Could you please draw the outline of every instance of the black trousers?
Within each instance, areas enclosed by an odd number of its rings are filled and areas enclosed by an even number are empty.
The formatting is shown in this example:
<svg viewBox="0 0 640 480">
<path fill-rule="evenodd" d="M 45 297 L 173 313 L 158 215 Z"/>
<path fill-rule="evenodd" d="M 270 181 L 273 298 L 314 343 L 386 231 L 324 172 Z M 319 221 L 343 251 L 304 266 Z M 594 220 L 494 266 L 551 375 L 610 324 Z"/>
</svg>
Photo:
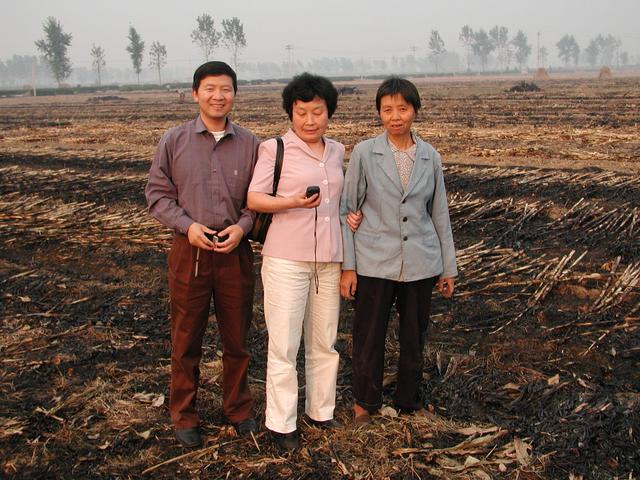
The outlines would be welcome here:
<svg viewBox="0 0 640 480">
<path fill-rule="evenodd" d="M 385 342 L 391 308 L 395 300 L 399 316 L 399 334 L 400 354 L 394 403 L 397 408 L 410 411 L 422 408 L 421 388 L 423 369 L 423 349 L 429 319 L 432 293 L 437 277 L 411 282 L 401 282 L 357 275 L 356 313 L 353 324 L 352 381 L 354 399 L 357 404 L 373 413 L 382 406 L 382 390 L 385 348 Z"/>
</svg>

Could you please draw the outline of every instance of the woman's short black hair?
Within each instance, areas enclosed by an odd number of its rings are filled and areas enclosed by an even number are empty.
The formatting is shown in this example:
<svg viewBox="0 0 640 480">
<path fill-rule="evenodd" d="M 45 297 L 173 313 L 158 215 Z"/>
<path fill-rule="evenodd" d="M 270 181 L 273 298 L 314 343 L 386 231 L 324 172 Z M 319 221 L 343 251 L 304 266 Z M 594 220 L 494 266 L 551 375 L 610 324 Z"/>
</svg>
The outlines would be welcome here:
<svg viewBox="0 0 640 480">
<path fill-rule="evenodd" d="M 421 106 L 420 95 L 415 85 L 408 80 L 395 76 L 393 76 L 383 81 L 383 83 L 378 88 L 376 96 L 376 109 L 380 114 L 381 102 L 382 97 L 389 95 L 394 95 L 398 94 L 402 96 L 404 100 L 412 105 L 416 114 Z"/>
<path fill-rule="evenodd" d="M 293 105 L 296 101 L 308 102 L 318 97 L 326 102 L 329 119 L 336 110 L 337 104 L 338 93 L 331 81 L 324 77 L 305 72 L 294 77 L 286 86 L 282 91 L 283 107 L 292 121 Z"/>
<path fill-rule="evenodd" d="M 227 63 L 220 61 L 210 61 L 203 64 L 197 68 L 194 74 L 193 79 L 192 90 L 197 91 L 201 82 L 205 77 L 209 76 L 228 75 L 232 80 L 234 92 L 237 92 L 237 77 L 235 72 Z"/>
</svg>

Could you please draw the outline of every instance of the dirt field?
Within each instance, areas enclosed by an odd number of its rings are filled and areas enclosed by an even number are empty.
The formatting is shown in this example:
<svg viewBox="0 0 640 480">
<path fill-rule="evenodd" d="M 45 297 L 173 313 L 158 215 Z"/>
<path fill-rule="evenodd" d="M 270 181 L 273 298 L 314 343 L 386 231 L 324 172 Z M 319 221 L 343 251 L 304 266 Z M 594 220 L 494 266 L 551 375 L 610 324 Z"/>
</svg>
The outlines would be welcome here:
<svg viewBox="0 0 640 480">
<path fill-rule="evenodd" d="M 281 455 L 262 432 L 253 439 L 239 439 L 222 418 L 220 348 L 213 312 L 206 343 L 199 402 L 208 442 L 204 449 L 188 453 L 176 445 L 168 418 L 169 332 L 165 255 L 172 234 L 146 215 L 143 189 L 156 142 L 166 129 L 197 114 L 193 102 L 179 103 L 176 93 L 113 94 L 121 99 L 99 100 L 85 96 L 0 99 L 0 475 L 18 478 L 437 478 L 638 478 L 640 462 L 640 77 L 603 81 L 572 79 L 542 82 L 538 93 L 508 93 L 514 81 L 420 83 L 425 107 L 416 126 L 418 133 L 443 154 L 460 271 L 455 298 L 448 302 L 436 294 L 426 353 L 424 388 L 429 403 L 423 413 L 399 416 L 387 407 L 370 428 L 350 425 L 351 305 L 344 302 L 337 347 L 341 354 L 336 417 L 345 427 L 328 432 L 300 423 L 305 449 Z M 374 112 L 375 83 L 359 84 L 360 94 L 341 97 L 329 134 L 347 145 L 348 153 L 357 142 L 381 131 Z M 241 87 L 234 119 L 264 138 L 283 133 L 289 124 L 279 105 L 280 86 Z M 266 332 L 258 287 L 251 339 L 250 381 L 260 415 L 264 407 Z M 387 388 L 393 391 L 397 346 L 393 327 L 387 340 Z"/>
</svg>

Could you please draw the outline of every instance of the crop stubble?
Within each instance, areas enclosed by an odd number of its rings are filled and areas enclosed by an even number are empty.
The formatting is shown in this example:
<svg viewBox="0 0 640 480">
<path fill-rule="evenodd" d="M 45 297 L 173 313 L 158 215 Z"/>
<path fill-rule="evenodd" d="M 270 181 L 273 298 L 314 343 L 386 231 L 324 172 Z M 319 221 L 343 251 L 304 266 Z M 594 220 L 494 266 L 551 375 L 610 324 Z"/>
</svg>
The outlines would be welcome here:
<svg viewBox="0 0 640 480">
<path fill-rule="evenodd" d="M 127 94 L 124 101 L 93 102 L 84 97 L 0 100 L 0 194 L 1 292 L 0 459 L 4 473 L 11 476 L 137 477 L 150 468 L 155 476 L 226 476 L 317 478 L 406 478 L 507 476 L 565 478 L 571 473 L 597 478 L 638 473 L 640 381 L 638 334 L 640 280 L 639 83 L 636 77 L 605 83 L 582 80 L 543 83 L 541 93 L 512 94 L 504 82 L 421 84 L 425 107 L 416 130 L 443 154 L 461 275 L 455 300 L 445 301 L 436 295 L 426 354 L 425 389 L 430 407 L 423 414 L 397 417 L 388 409 L 372 428 L 356 429 L 349 425 L 351 305 L 344 303 L 337 348 L 341 354 L 337 417 L 346 427 L 329 433 L 301 424 L 307 448 L 297 455 L 278 455 L 262 432 L 253 440 L 239 440 L 222 421 L 219 346 L 214 320 L 210 324 L 203 362 L 200 401 L 208 443 L 205 450 L 183 457 L 173 440 L 165 409 L 169 358 L 165 253 L 172 235 L 145 214 L 143 190 L 150 158 L 162 131 L 195 115 L 194 106 L 169 93 Z M 279 86 L 241 87 L 234 118 L 264 138 L 282 133 L 289 123 L 279 107 Z M 358 95 L 342 97 L 329 134 L 351 148 L 355 143 L 380 131 L 373 107 L 374 84 L 362 84 Z M 264 405 L 266 333 L 258 287 L 251 340 L 251 383 L 260 413 Z M 397 351 L 394 319 L 387 344 L 387 386 L 392 389 Z"/>
</svg>

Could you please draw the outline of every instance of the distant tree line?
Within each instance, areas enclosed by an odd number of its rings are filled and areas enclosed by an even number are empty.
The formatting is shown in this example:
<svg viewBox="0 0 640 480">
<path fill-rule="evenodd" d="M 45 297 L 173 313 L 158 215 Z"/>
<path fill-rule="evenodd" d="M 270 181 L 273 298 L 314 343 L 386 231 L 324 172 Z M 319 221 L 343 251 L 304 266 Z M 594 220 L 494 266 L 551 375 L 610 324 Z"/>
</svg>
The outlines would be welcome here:
<svg viewBox="0 0 640 480">
<path fill-rule="evenodd" d="M 196 18 L 195 27 L 191 33 L 191 40 L 201 51 L 203 61 L 220 56 L 216 51 L 222 46 L 229 52 L 230 64 L 246 78 L 283 78 L 301 70 L 309 70 L 328 75 L 362 75 L 400 73 L 415 73 L 468 71 L 511 71 L 528 67 L 533 49 L 525 33 L 519 29 L 513 36 L 507 27 L 497 25 L 488 30 L 464 25 L 459 32 L 458 39 L 463 51 L 462 57 L 446 45 L 438 29 L 431 30 L 423 48 L 411 47 L 411 54 L 383 59 L 318 58 L 305 62 L 290 60 L 281 64 L 269 62 L 241 63 L 241 51 L 247 44 L 243 23 L 236 17 L 222 20 L 218 25 L 210 14 L 204 13 Z M 15 55 L 4 62 L 0 61 L 0 85 L 15 86 L 31 83 L 32 77 L 38 82 L 54 80 L 60 87 L 71 76 L 72 67 L 68 52 L 73 36 L 64 31 L 60 21 L 53 17 L 48 17 L 43 24 L 43 37 L 34 43 L 41 57 Z M 622 42 L 612 35 L 596 35 L 583 50 L 573 35 L 565 34 L 555 44 L 558 57 L 565 67 L 608 65 L 627 66 L 630 60 L 627 52 L 621 50 Z M 157 40 L 152 42 L 147 52 L 145 40 L 132 25 L 128 27 L 126 48 L 138 85 L 144 69 L 146 53 L 148 67 L 155 72 L 158 84 L 162 84 L 163 71 L 167 64 L 168 54 L 166 46 Z M 107 53 L 101 46 L 93 44 L 90 52 L 93 81 L 100 86 L 107 70 Z M 536 63 L 540 66 L 547 66 L 549 51 L 544 45 L 536 50 Z M 75 74 L 76 80 L 87 83 L 91 82 L 90 73 L 86 68 L 79 68 Z M 110 80 L 127 78 L 127 73 L 109 68 Z M 425 51 L 425 55 L 416 55 L 417 50 Z M 171 73 L 176 74 L 175 66 Z"/>
<path fill-rule="evenodd" d="M 521 70 L 527 65 L 532 48 L 525 33 L 521 29 L 510 39 L 508 27 L 496 25 L 487 32 L 482 28 L 475 31 L 468 25 L 464 25 L 461 30 L 458 38 L 464 49 L 465 53 L 467 71 L 470 72 L 474 61 L 479 61 L 483 72 L 486 68 L 491 55 L 495 50 L 495 57 L 499 70 L 510 70 L 513 60 Z"/>
<path fill-rule="evenodd" d="M 232 65 L 238 70 L 241 49 L 247 46 L 242 22 L 236 17 L 222 20 L 222 30 L 216 30 L 213 17 L 205 13 L 195 19 L 197 24 L 191 35 L 192 41 L 202 49 L 205 61 L 211 57 L 222 40 L 222 45 L 230 51 Z M 48 17 L 43 24 L 44 37 L 34 43 L 59 87 L 70 77 L 72 70 L 68 49 L 71 44 L 72 35 L 64 32 L 61 22 L 53 17 Z M 11 77 L 19 77 L 22 83 L 31 78 L 36 64 L 32 57 L 27 60 L 17 56 L 5 62 L 0 61 L 0 83 L 7 84 Z M 130 25 L 127 37 L 128 41 L 126 48 L 132 63 L 133 71 L 136 75 L 138 84 L 143 67 L 145 49 L 146 43 L 134 27 Z M 162 70 L 167 62 L 167 47 L 158 41 L 154 41 L 149 48 L 149 66 L 157 71 L 158 84 L 162 84 Z M 106 67 L 106 52 L 102 47 L 93 44 L 90 53 L 93 69 L 96 75 L 96 84 L 101 85 L 102 74 Z M 28 62 L 28 69 L 24 66 Z"/>
<path fill-rule="evenodd" d="M 14 55 L 5 61 L 0 61 L 0 74 L 1 84 L 6 87 L 21 87 L 25 85 L 30 85 L 34 79 L 35 83 L 40 85 L 55 82 L 55 79 L 51 73 L 45 58 L 34 55 Z"/>
</svg>

